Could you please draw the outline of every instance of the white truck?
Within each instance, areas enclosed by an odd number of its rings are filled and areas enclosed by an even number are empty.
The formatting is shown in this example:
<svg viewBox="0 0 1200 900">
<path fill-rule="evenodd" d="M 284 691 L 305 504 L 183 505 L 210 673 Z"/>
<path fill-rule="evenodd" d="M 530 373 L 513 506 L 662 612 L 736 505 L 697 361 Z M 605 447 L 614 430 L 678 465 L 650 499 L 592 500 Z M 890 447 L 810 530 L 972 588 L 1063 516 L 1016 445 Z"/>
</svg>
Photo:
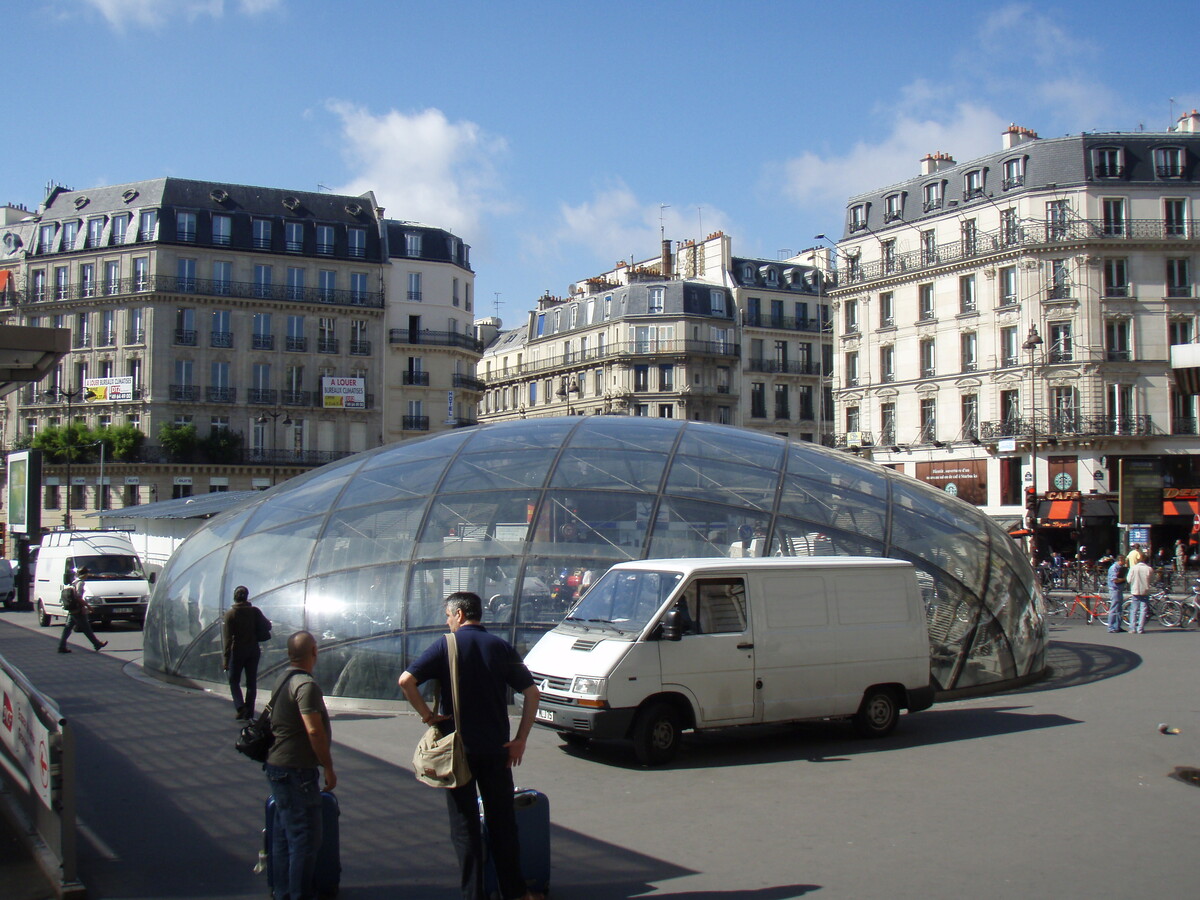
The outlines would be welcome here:
<svg viewBox="0 0 1200 900">
<path fill-rule="evenodd" d="M 584 594 L 560 624 L 540 639 L 525 659 L 542 696 L 535 723 L 558 731 L 567 742 L 581 745 L 592 739 L 632 739 L 639 762 L 650 765 L 668 762 L 678 750 L 681 731 L 826 718 L 850 718 L 861 735 L 880 738 L 894 730 L 901 709 L 920 711 L 933 703 L 925 612 L 913 565 L 898 560 L 852 557 L 642 560 L 615 565 Z"/>
<path fill-rule="evenodd" d="M 65 619 L 67 614 L 61 603 L 62 589 L 73 581 L 79 569 L 86 567 L 89 572 L 85 584 L 85 600 L 91 608 L 90 618 L 98 627 L 106 627 L 114 620 L 133 621 L 140 626 L 144 623 L 151 587 L 128 533 L 120 531 L 63 531 L 44 534 L 38 553 L 33 586 L 33 599 L 40 626 L 47 627 L 56 619 Z"/>
</svg>

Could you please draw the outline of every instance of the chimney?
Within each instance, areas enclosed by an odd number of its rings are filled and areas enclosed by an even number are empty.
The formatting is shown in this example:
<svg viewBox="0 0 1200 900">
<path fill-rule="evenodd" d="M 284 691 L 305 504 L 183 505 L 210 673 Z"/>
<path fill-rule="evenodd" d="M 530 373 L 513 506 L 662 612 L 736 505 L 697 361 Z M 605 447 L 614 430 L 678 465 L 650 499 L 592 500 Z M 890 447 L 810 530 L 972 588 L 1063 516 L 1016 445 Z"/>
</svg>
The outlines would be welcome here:
<svg viewBox="0 0 1200 900">
<path fill-rule="evenodd" d="M 1194 109 L 1189 113 L 1183 114 L 1177 122 L 1175 131 L 1185 133 L 1200 133 L 1200 114 Z"/>
<path fill-rule="evenodd" d="M 671 244 L 670 240 L 664 238 L 661 243 L 661 274 L 663 278 L 669 278 L 673 277 L 673 258 Z"/>
<path fill-rule="evenodd" d="M 1029 129 L 1010 123 L 1008 129 L 1003 133 L 1002 138 L 1003 149 L 1010 149 L 1018 145 L 1027 141 L 1039 139 L 1039 135 L 1035 132 Z"/>
<path fill-rule="evenodd" d="M 927 154 L 921 161 L 921 175 L 929 175 L 942 170 L 950 168 L 956 165 L 955 160 L 948 154 L 938 151 L 933 154 Z"/>
</svg>

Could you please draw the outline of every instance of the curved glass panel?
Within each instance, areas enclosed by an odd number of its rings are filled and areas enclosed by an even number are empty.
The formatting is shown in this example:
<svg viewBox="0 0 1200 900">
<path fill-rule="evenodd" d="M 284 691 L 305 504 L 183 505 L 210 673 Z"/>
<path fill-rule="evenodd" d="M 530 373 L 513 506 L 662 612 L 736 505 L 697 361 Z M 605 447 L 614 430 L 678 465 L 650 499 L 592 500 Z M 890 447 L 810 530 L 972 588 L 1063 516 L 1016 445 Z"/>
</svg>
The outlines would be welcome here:
<svg viewBox="0 0 1200 900">
<path fill-rule="evenodd" d="M 220 620 L 235 585 L 244 584 L 275 626 L 261 672 L 286 665 L 284 645 L 289 632 L 305 627 L 318 635 L 322 648 L 316 673 L 331 696 L 397 699 L 396 672 L 445 631 L 444 598 L 455 590 L 472 590 L 485 599 L 485 624 L 526 650 L 616 561 L 649 557 L 817 555 L 888 556 L 914 562 L 927 612 L 932 676 L 942 689 L 1005 684 L 1045 669 L 1046 628 L 1034 602 L 1033 574 L 1017 545 L 978 510 L 927 485 L 831 449 L 713 424 L 648 418 L 601 416 L 523 420 L 432 435 L 372 450 L 291 479 L 204 525 L 178 549 L 159 577 L 146 619 L 146 669 L 220 683 Z"/>
</svg>

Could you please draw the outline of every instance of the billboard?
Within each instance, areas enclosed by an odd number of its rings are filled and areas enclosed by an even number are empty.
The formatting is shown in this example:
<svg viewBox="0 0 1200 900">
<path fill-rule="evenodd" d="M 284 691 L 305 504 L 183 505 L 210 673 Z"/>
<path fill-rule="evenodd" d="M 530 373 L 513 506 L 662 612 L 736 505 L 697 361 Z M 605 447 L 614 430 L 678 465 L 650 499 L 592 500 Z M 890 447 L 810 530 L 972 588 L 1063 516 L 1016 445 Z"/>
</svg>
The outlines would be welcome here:
<svg viewBox="0 0 1200 900">
<path fill-rule="evenodd" d="M 924 462 L 916 464 L 916 474 L 917 478 L 967 502 L 977 505 L 985 505 L 987 501 L 987 460 L 947 460 L 939 462 Z"/>
<path fill-rule="evenodd" d="M 321 379 L 322 397 L 322 408 L 366 409 L 366 387 L 364 378 L 326 376 Z"/>
<path fill-rule="evenodd" d="M 7 458 L 7 506 L 9 530 L 16 533 L 37 534 L 41 529 L 41 450 L 26 450 L 11 452 Z"/>
<path fill-rule="evenodd" d="M 122 377 L 88 378 L 83 380 L 84 402 L 105 402 L 129 400 L 133 400 L 133 376 L 123 376 Z"/>
</svg>

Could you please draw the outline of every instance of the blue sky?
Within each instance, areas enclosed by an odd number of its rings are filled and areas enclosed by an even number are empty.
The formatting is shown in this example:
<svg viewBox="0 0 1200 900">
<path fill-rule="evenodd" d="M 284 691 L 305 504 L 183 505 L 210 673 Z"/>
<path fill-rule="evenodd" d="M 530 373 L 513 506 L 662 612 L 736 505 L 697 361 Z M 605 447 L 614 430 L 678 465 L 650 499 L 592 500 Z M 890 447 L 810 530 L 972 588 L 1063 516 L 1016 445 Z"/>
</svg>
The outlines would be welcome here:
<svg viewBox="0 0 1200 900">
<path fill-rule="evenodd" d="M 36 206 L 51 180 L 77 189 L 167 175 L 308 190 L 373 191 L 389 215 L 450 228 L 473 246 L 478 316 L 499 312 L 513 326 L 544 290 L 563 295 L 569 283 L 658 251 L 660 220 L 671 240 L 698 238 L 720 228 L 733 236 L 735 253 L 772 258 L 811 246 L 816 233 L 838 235 L 847 196 L 916 175 L 921 156 L 941 149 L 961 161 L 1000 148 L 1000 133 L 1012 121 L 1050 137 L 1093 130 L 1164 130 L 1180 112 L 1200 105 L 1200 76 L 1195 75 L 1195 2 L 971 3 L 842 2 L 517 2 L 351 0 L 37 0 L 13 5 L 5 13 L 8 127 L 0 173 L 0 201 Z"/>
</svg>

